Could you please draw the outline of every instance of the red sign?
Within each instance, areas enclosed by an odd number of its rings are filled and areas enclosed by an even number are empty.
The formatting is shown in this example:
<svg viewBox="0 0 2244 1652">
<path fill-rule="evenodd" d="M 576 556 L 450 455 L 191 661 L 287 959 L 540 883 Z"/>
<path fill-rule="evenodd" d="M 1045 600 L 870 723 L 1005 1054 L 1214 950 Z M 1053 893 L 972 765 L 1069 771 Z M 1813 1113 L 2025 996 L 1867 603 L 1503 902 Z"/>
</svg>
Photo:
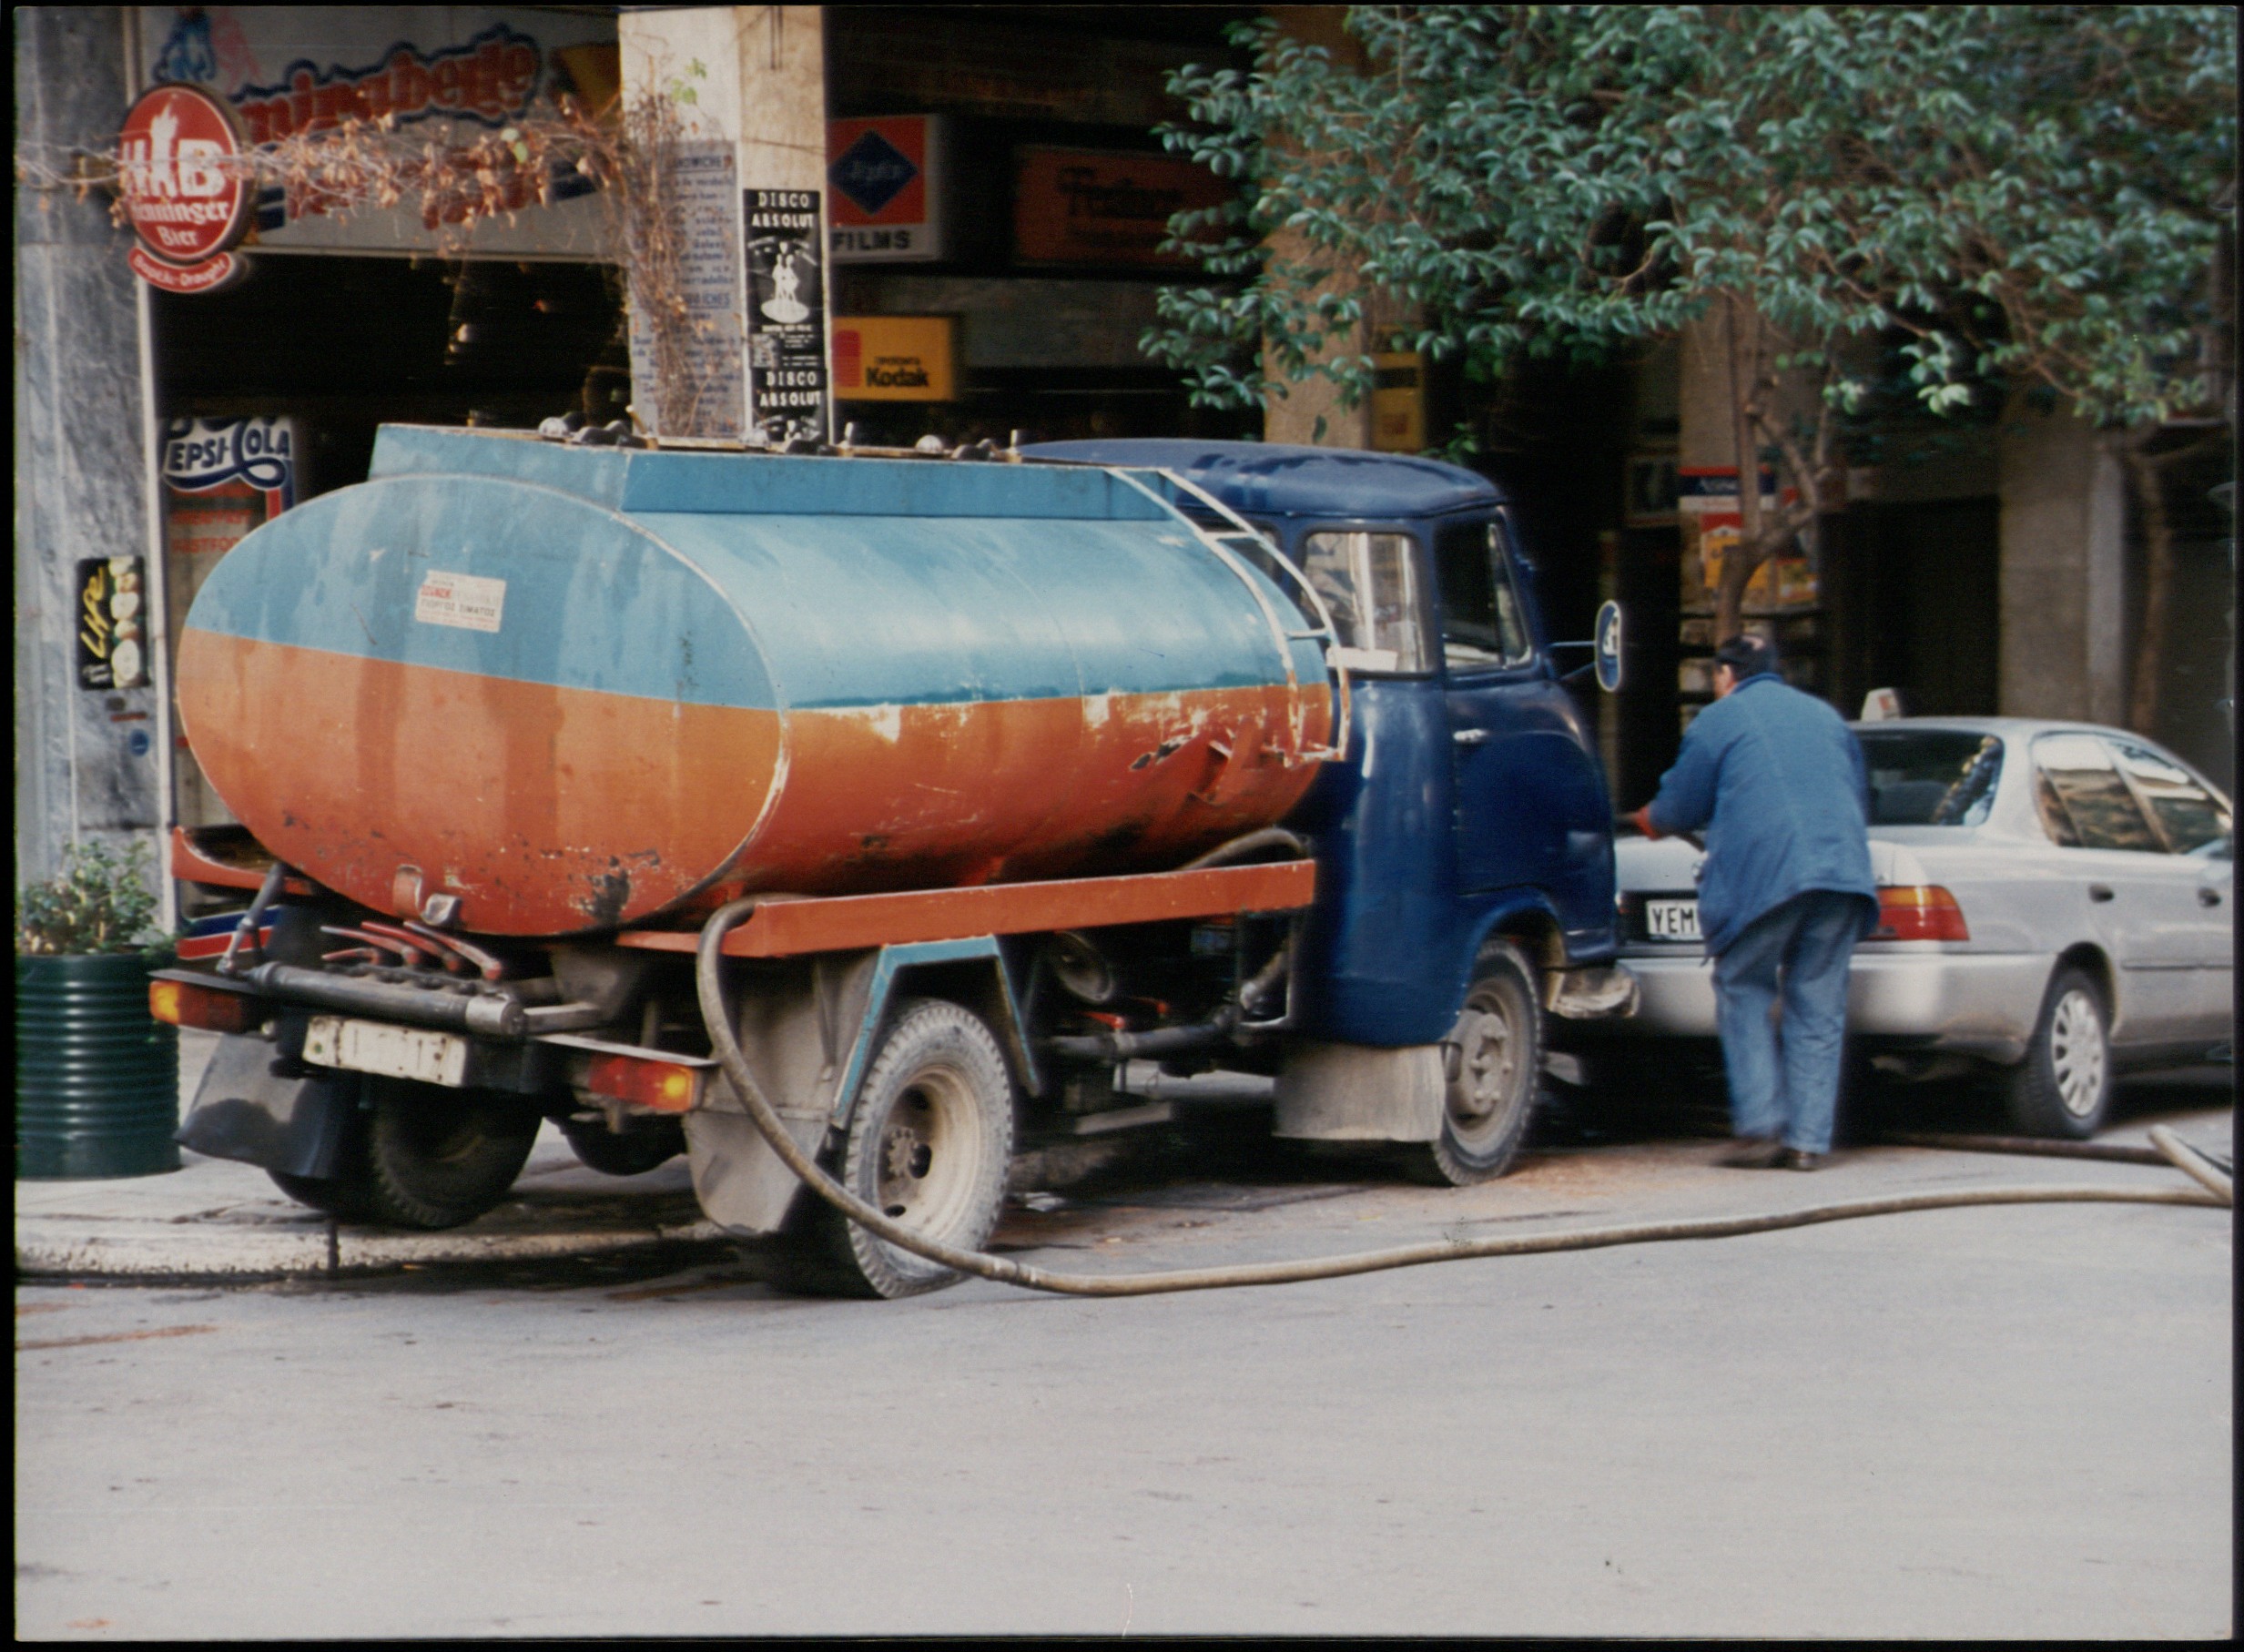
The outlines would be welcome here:
<svg viewBox="0 0 2244 1652">
<path fill-rule="evenodd" d="M 1184 261 L 1159 250 L 1174 213 L 1218 206 L 1236 189 L 1192 161 L 1171 157 L 1025 146 L 1018 153 L 1015 230 L 1016 257 L 1030 263 L 1167 265 Z"/>
<path fill-rule="evenodd" d="M 118 181 L 127 217 L 139 240 L 129 260 L 141 278 L 173 291 L 209 291 L 239 273 L 240 261 L 229 253 L 249 229 L 254 203 L 253 183 L 246 161 L 248 146 L 239 120 L 227 102 L 198 86 L 167 85 L 154 87 L 135 103 L 118 137 Z"/>
</svg>

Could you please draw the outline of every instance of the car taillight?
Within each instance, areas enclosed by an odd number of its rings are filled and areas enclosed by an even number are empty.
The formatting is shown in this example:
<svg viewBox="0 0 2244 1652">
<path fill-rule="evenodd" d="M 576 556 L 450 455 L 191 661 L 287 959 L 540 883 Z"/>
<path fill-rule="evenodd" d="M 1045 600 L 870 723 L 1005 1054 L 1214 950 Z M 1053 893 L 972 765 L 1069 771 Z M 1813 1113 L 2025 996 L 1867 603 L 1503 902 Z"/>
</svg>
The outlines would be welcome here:
<svg viewBox="0 0 2244 1652">
<path fill-rule="evenodd" d="M 259 999 L 241 993 L 202 988 L 174 980 L 158 979 L 149 982 L 150 1012 L 156 1019 L 178 1027 L 239 1034 L 254 1029 L 265 1018 L 265 1005 Z"/>
<path fill-rule="evenodd" d="M 1969 931 L 1958 904 L 1948 889 L 1935 886 L 1880 887 L 1880 923 L 1869 938 L 1876 940 L 1903 940 L 1969 941 Z"/>
<path fill-rule="evenodd" d="M 697 1103 L 706 1069 L 649 1058 L 604 1053 L 592 1059 L 586 1079 L 586 1088 L 594 1093 L 665 1112 L 685 1112 Z"/>
</svg>

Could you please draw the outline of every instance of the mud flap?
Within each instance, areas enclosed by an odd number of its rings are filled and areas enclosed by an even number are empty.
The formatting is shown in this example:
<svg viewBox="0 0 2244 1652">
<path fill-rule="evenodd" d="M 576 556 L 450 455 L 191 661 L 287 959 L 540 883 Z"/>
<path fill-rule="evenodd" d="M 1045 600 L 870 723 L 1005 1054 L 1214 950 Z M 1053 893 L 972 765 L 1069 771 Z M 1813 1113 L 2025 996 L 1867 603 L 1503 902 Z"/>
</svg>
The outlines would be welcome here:
<svg viewBox="0 0 2244 1652">
<path fill-rule="evenodd" d="M 300 1177 L 323 1180 L 337 1175 L 350 1124 L 360 1103 L 360 1078 L 356 1073 L 321 1070 L 301 1077 L 283 1076 L 274 1043 L 253 1036 L 225 1036 L 206 1069 L 194 1102 L 174 1139 L 189 1150 Z"/>
<path fill-rule="evenodd" d="M 1284 1138 L 1329 1140 L 1432 1141 L 1440 1137 L 1447 1090 L 1441 1045 L 1384 1048 L 1298 1040 L 1289 1044 L 1275 1091 L 1274 1135 Z"/>
</svg>

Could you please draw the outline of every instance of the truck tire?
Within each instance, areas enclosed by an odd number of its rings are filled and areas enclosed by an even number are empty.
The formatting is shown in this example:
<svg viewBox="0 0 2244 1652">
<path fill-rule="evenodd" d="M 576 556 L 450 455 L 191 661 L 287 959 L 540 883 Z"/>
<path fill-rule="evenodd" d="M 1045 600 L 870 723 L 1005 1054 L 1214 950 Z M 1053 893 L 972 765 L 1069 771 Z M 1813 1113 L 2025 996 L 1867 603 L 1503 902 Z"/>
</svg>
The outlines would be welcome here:
<svg viewBox="0 0 2244 1652">
<path fill-rule="evenodd" d="M 1441 1133 L 1435 1141 L 1411 1147 L 1407 1164 L 1416 1178 L 1438 1185 L 1468 1186 L 1498 1178 L 1508 1169 L 1527 1134 L 1540 1088 L 1543 1022 L 1534 971 L 1518 945 L 1500 938 L 1484 947 L 1457 1020 L 1443 1047 L 1447 1090 Z"/>
<path fill-rule="evenodd" d="M 980 1250 L 1000 1214 L 1013 1135 L 1013 1087 L 998 1041 L 980 1017 L 948 1000 L 924 998 L 903 1003 L 891 1021 L 858 1093 L 837 1176 L 845 1187 L 882 1211 L 959 1249 Z M 813 1195 L 802 1201 L 774 1256 L 773 1283 L 796 1293 L 895 1298 L 940 1288 L 958 1280 L 956 1272 L 875 1238 Z"/>
<path fill-rule="evenodd" d="M 371 1216 L 381 1223 L 432 1231 L 462 1225 L 494 1207 L 505 1197 L 528 1158 L 542 1119 L 524 1098 L 495 1091 L 452 1089 L 406 1080 L 369 1079 L 372 1104 L 363 1140 L 366 1187 Z"/>
<path fill-rule="evenodd" d="M 2113 1089 L 2113 1068 L 2108 1034 L 2108 1015 L 2099 986 L 2086 971 L 2067 966 L 2056 971 L 2048 988 L 2025 1059 L 2006 1075 L 2006 1101 L 2013 1126 L 2023 1135 L 2075 1140 L 2091 1137 L 2106 1120 Z"/>
<path fill-rule="evenodd" d="M 559 1127 L 579 1160 L 588 1168 L 607 1175 L 630 1176 L 652 1171 L 686 1150 L 682 1125 L 676 1119 L 640 1120 L 622 1133 L 609 1129 L 604 1123 L 574 1120 L 562 1120 Z"/>
</svg>

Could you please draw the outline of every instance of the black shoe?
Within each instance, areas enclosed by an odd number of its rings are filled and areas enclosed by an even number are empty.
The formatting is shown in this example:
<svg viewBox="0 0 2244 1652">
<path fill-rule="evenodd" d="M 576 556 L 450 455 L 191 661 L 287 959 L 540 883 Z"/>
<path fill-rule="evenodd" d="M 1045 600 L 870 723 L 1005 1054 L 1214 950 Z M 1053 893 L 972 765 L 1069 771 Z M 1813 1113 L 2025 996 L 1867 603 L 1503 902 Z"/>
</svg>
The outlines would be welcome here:
<svg viewBox="0 0 2244 1652">
<path fill-rule="evenodd" d="M 1801 1171 L 1812 1171 L 1822 1168 L 1828 1155 L 1797 1149 L 1784 1149 L 1780 1160 L 1784 1168 Z"/>
<path fill-rule="evenodd" d="M 1773 1168 L 1782 1161 L 1787 1150 L 1779 1138 L 1745 1137 L 1740 1139 L 1714 1160 L 1718 1164 L 1732 1168 L 1761 1169 Z"/>
</svg>

